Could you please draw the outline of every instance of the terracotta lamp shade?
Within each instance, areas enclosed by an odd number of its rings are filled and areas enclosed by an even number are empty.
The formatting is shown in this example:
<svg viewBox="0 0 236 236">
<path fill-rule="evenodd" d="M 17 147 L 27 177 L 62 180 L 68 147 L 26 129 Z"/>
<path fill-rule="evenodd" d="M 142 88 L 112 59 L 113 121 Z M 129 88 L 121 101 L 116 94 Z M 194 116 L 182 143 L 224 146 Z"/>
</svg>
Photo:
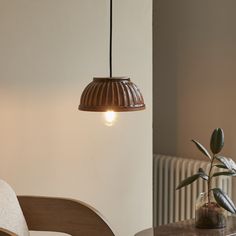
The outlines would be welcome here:
<svg viewBox="0 0 236 236">
<path fill-rule="evenodd" d="M 145 109 L 145 106 L 142 94 L 135 84 L 131 82 L 129 78 L 123 77 L 109 77 L 107 78 L 94 78 L 92 82 L 85 88 L 81 96 L 79 110 L 85 111 L 104 112 L 111 110 L 117 112 L 134 111 L 141 110 Z"/>
</svg>

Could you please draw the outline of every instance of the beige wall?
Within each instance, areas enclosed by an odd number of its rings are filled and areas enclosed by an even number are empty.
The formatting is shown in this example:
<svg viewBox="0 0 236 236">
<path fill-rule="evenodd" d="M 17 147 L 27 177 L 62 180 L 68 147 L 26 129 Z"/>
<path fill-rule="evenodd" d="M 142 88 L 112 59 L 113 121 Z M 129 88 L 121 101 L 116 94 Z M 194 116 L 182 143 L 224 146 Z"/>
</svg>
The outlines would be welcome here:
<svg viewBox="0 0 236 236">
<path fill-rule="evenodd" d="M 79 199 L 88 203 L 99 210 L 107 219 L 118 236 L 129 236 L 142 229 L 151 226 L 152 218 L 152 97 L 151 91 L 152 87 L 152 25 L 151 21 L 152 11 L 152 5 L 151 0 L 124 0 L 114 1 L 114 75 L 128 75 L 141 88 L 148 108 L 144 112 L 120 113 L 116 125 L 110 128 L 104 125 L 100 113 L 79 112 L 77 108 L 81 92 L 86 84 L 91 81 L 93 76 L 103 76 L 108 74 L 108 1 L 104 0 L 20 0 L 0 0 L 0 141 L 1 145 L 0 152 L 1 161 L 0 168 L 0 176 L 11 184 L 18 194 L 26 194 L 59 196 Z"/>
<path fill-rule="evenodd" d="M 236 110 L 235 106 L 236 96 L 236 28 L 235 26 L 236 18 L 235 10 L 236 8 L 236 1 L 232 0 L 159 0 L 154 2 L 155 13 L 154 18 L 155 23 L 154 26 L 154 152 L 176 155 L 186 157 L 203 157 L 190 141 L 193 138 L 197 139 L 209 148 L 209 138 L 213 129 L 217 127 L 222 127 L 225 132 L 226 140 L 224 154 L 232 157 L 236 160 Z"/>
</svg>

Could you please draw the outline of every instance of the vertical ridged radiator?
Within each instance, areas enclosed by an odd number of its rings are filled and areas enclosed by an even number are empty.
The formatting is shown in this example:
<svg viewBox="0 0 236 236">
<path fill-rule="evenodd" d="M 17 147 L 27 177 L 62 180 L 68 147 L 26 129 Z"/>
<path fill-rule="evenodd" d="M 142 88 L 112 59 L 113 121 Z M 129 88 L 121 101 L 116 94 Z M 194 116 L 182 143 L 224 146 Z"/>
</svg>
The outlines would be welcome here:
<svg viewBox="0 0 236 236">
<path fill-rule="evenodd" d="M 209 166 L 208 162 L 170 156 L 162 155 L 154 155 L 153 163 L 154 167 L 153 169 L 154 175 L 153 187 L 154 191 L 154 197 L 153 201 L 154 205 L 154 226 L 175 222 L 182 221 L 180 220 L 190 219 L 195 217 L 195 202 L 197 198 L 200 193 L 206 191 L 206 182 L 201 179 L 197 180 L 192 184 L 186 187 L 176 191 L 175 188 L 181 181 L 187 177 L 196 173 L 200 167 L 207 171 Z M 214 178 L 213 183 L 213 187 L 217 185 L 219 187 L 231 197 L 232 197 L 232 178 L 225 176 L 222 176 Z"/>
</svg>

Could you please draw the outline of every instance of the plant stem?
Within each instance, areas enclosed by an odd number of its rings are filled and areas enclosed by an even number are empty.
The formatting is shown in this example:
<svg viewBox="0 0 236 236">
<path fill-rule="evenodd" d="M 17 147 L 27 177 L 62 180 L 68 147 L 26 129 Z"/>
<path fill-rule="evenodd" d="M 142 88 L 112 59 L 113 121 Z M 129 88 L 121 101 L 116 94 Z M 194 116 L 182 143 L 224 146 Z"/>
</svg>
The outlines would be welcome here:
<svg viewBox="0 0 236 236">
<path fill-rule="evenodd" d="M 208 183 L 207 181 L 208 185 L 208 207 L 210 207 L 211 203 L 210 196 L 211 186 L 212 188 L 211 183 L 212 179 L 211 172 L 212 170 L 215 157 L 215 155 L 213 155 L 211 162 L 211 163 L 208 175 Z"/>
</svg>

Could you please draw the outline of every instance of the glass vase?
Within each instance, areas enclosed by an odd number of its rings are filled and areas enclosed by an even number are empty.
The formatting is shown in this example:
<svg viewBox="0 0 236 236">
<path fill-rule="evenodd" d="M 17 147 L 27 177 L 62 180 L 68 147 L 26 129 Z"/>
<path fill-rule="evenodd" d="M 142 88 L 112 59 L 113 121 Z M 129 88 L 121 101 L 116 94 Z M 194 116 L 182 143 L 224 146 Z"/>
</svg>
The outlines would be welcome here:
<svg viewBox="0 0 236 236">
<path fill-rule="evenodd" d="M 205 193 L 201 193 L 196 202 L 195 223 L 196 227 L 198 228 L 213 229 L 220 228 L 224 228 L 226 225 L 226 219 L 227 215 L 226 210 L 219 206 L 217 202 L 216 202 L 212 193 L 211 192 L 209 197 L 207 192 L 203 192 Z"/>
</svg>

